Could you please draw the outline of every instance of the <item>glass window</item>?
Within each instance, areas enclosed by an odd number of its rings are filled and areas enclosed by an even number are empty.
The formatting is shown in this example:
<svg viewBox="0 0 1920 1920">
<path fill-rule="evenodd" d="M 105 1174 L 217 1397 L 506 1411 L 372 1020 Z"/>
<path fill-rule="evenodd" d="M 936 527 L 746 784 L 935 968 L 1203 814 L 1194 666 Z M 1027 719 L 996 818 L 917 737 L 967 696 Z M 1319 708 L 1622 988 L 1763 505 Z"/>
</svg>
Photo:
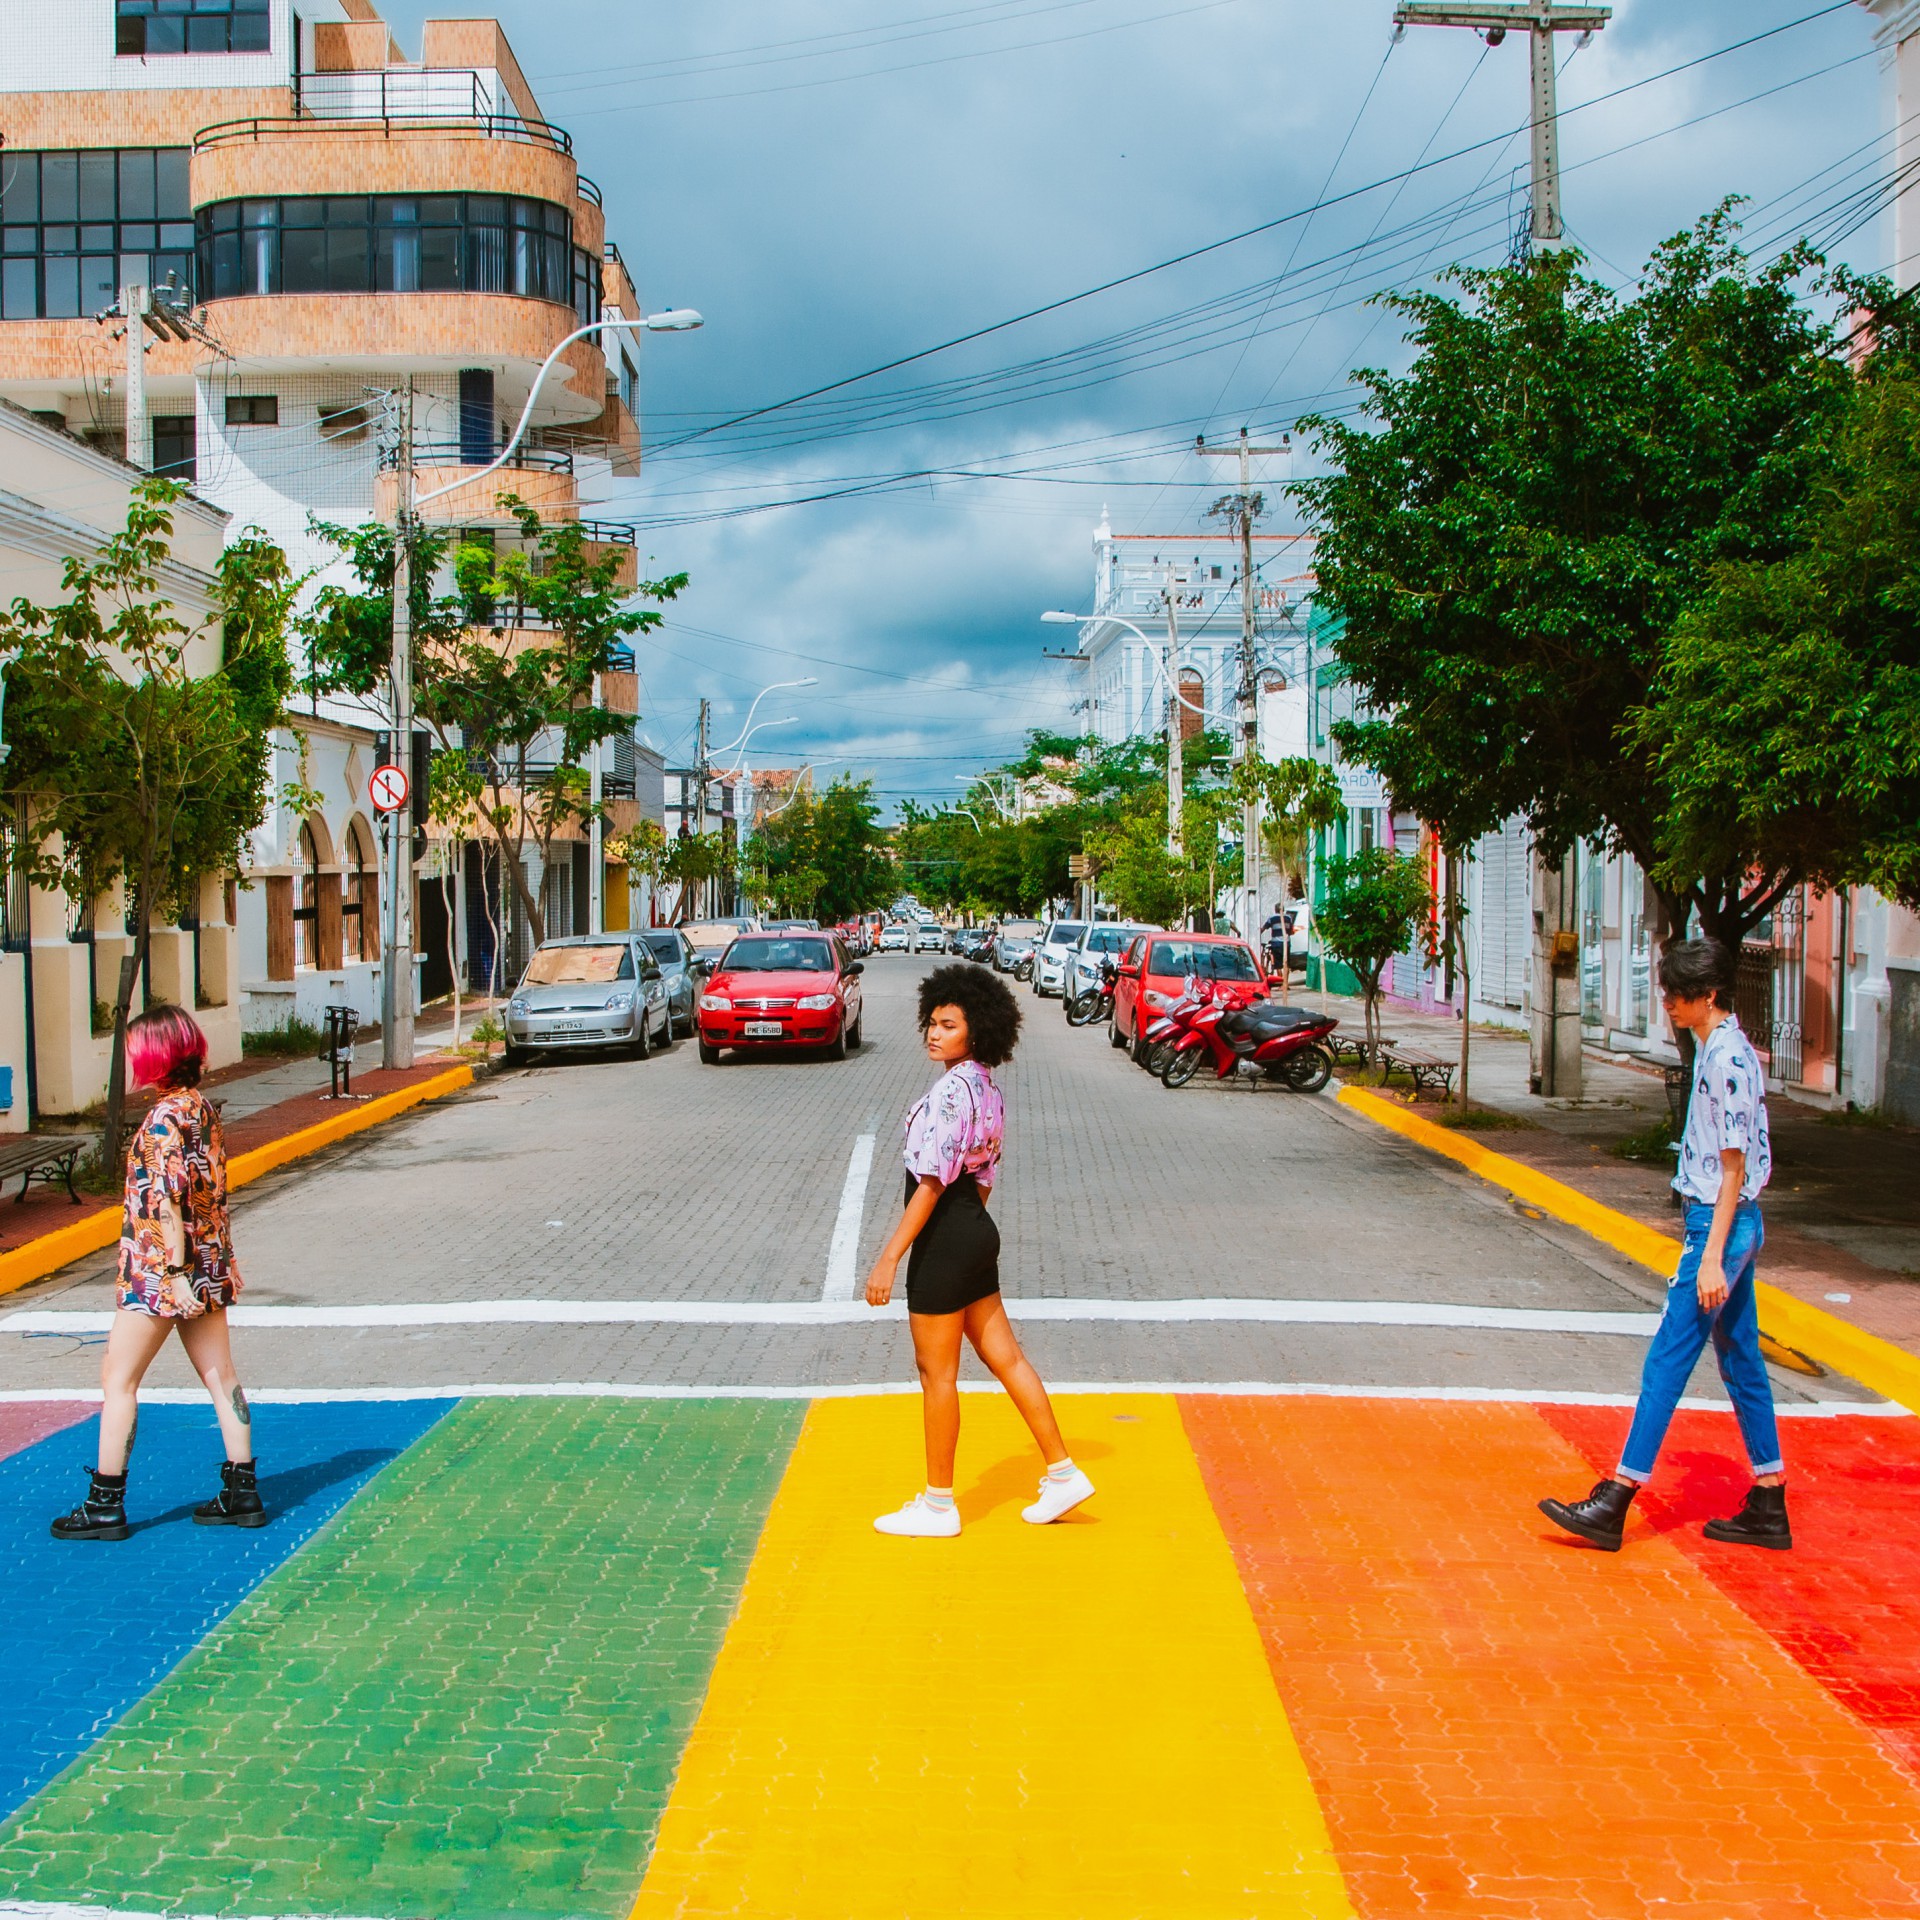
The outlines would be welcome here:
<svg viewBox="0 0 1920 1920">
<path fill-rule="evenodd" d="M 116 0 L 116 53 L 125 57 L 143 57 L 180 54 L 220 54 L 270 51 L 270 0 Z"/>
<path fill-rule="evenodd" d="M 225 403 L 225 420 L 228 425 L 278 425 L 278 397 L 274 395 L 251 396 L 229 396 Z"/>
<path fill-rule="evenodd" d="M 722 962 L 722 970 L 728 972 L 780 972 L 795 971 L 832 973 L 836 970 L 830 943 L 823 939 L 805 939 L 749 937 L 733 941 Z"/>
<path fill-rule="evenodd" d="M 211 299 L 266 292 L 308 293 L 450 291 L 513 293 L 570 307 L 586 322 L 600 314 L 600 263 L 573 245 L 568 211 L 546 202 L 477 195 L 305 197 L 213 205 L 197 212 L 199 285 Z M 252 257 L 226 244 L 236 227 L 260 236 Z"/>
<path fill-rule="evenodd" d="M 1240 945 L 1204 943 L 1188 940 L 1155 940 L 1151 945 L 1146 972 L 1158 976 L 1179 976 L 1194 975 L 1203 980 L 1256 981 L 1260 976 L 1250 951 Z"/>
<path fill-rule="evenodd" d="M 172 285 L 183 299 L 196 298 L 189 206 L 186 149 L 107 149 L 0 153 L 0 216 L 6 220 L 0 251 L 13 259 L 0 318 L 77 317 L 113 304 L 125 284 Z"/>
<path fill-rule="evenodd" d="M 194 415 L 171 416 L 156 415 L 151 420 L 153 469 L 156 474 L 192 482 L 197 479 L 196 428 Z"/>
<path fill-rule="evenodd" d="M 624 944 L 598 943 L 589 945 L 543 947 L 535 953 L 522 980 L 522 986 L 569 984 L 605 984 L 620 978 L 632 978 L 632 951 Z"/>
</svg>

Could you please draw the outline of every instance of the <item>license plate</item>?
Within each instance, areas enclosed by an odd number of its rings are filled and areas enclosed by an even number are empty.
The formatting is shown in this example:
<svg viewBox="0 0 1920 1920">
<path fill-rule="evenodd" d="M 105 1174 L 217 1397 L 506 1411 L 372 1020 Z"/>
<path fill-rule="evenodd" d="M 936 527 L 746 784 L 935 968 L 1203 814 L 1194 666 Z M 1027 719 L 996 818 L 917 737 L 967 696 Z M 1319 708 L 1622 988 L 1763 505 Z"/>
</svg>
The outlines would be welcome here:
<svg viewBox="0 0 1920 1920">
<path fill-rule="evenodd" d="M 744 1035 L 749 1038 L 778 1038 L 784 1030 L 778 1021 L 765 1020 L 753 1021 L 744 1022 Z"/>
<path fill-rule="evenodd" d="M 579 1020 L 553 1022 L 547 1031 L 559 1033 L 579 1032 L 586 1030 L 587 1022 Z"/>
</svg>

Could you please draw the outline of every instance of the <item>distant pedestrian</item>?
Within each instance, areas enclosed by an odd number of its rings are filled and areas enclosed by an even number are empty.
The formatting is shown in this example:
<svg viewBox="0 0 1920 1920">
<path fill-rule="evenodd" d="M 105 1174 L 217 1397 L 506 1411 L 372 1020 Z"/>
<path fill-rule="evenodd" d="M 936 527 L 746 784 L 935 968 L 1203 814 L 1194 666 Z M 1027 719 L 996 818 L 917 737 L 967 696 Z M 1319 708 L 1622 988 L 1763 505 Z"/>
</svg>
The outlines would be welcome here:
<svg viewBox="0 0 1920 1920">
<path fill-rule="evenodd" d="M 889 1303 L 899 1262 L 911 1249 L 907 1277 L 909 1320 L 923 1396 L 927 1484 L 904 1508 L 874 1520 L 878 1532 L 948 1538 L 962 1530 L 952 1488 L 961 1414 L 957 1380 L 963 1336 L 1007 1392 L 1029 1427 L 1046 1464 L 1037 1499 L 1022 1512 L 1030 1524 L 1052 1523 L 1093 1495 L 1094 1485 L 1069 1457 L 1044 1386 L 1019 1346 L 998 1291 L 999 1233 L 986 1209 L 1001 1155 L 1005 1106 L 990 1071 L 1012 1057 L 1022 1019 L 1014 996 L 998 974 L 952 964 L 933 970 L 920 985 L 919 1020 L 929 1057 L 947 1071 L 906 1118 L 905 1212 L 868 1278 L 865 1299 L 875 1308 Z"/>
<path fill-rule="evenodd" d="M 243 1286 L 231 1248 L 225 1149 L 219 1115 L 198 1086 L 208 1052 L 205 1035 L 190 1015 L 175 1006 L 155 1006 L 127 1024 L 127 1057 L 135 1085 L 154 1085 L 160 1092 L 129 1145 L 117 1304 L 103 1362 L 98 1462 L 84 1503 L 51 1525 L 57 1539 L 126 1539 L 125 1495 L 142 1379 L 174 1329 L 211 1395 L 227 1450 L 220 1493 L 193 1512 L 197 1524 L 259 1527 L 267 1518 L 258 1492 L 248 1403 L 233 1366 L 226 1312 Z"/>
<path fill-rule="evenodd" d="M 1616 1473 L 1579 1502 L 1541 1501 L 1541 1510 L 1560 1527 L 1610 1551 L 1620 1548 L 1630 1502 L 1649 1479 L 1675 1409 L 1708 1338 L 1736 1413 L 1755 1481 L 1739 1514 L 1705 1524 L 1707 1539 L 1785 1550 L 1792 1544 L 1772 1390 L 1759 1344 L 1754 1264 L 1765 1239 L 1758 1198 L 1771 1173 L 1764 1075 L 1758 1056 L 1730 1008 L 1735 964 L 1726 947 L 1711 938 L 1669 944 L 1658 968 L 1662 996 L 1673 1024 L 1696 1037 L 1690 1095 L 1674 1184 L 1684 1215 L 1683 1252 L 1646 1360 L 1630 1432 Z"/>
<path fill-rule="evenodd" d="M 1261 935 L 1269 957 L 1270 971 L 1284 973 L 1288 963 L 1288 944 L 1291 927 L 1291 917 L 1277 904 L 1262 925 Z"/>
</svg>

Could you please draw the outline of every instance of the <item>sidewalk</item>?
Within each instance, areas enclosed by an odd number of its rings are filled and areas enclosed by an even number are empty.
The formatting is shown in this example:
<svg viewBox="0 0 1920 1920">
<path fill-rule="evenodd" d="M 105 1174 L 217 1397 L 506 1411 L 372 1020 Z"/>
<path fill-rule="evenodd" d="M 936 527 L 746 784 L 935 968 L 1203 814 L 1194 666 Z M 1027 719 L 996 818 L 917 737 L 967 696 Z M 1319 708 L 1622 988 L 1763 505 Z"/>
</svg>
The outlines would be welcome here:
<svg viewBox="0 0 1920 1920">
<path fill-rule="evenodd" d="M 1761 1263 L 1764 1278 L 1787 1293 L 1911 1351 L 1920 1352 L 1920 1132 L 1825 1112 L 1779 1095 L 1768 1102 L 1774 1170 L 1766 1201 L 1767 1247 Z M 1659 1072 L 1589 1052 L 1584 1061 L 1584 1097 L 1578 1105 L 1545 1099 L 1530 1092 L 1527 1036 L 1476 1026 L 1470 1041 L 1470 1087 L 1473 1106 L 1514 1116 L 1522 1125 L 1461 1132 L 1494 1150 L 1535 1168 L 1666 1234 L 1678 1232 L 1666 1167 L 1621 1158 L 1611 1149 L 1667 1116 L 1665 1092 Z M 1454 1019 L 1386 1008 L 1380 1020 L 1383 1033 L 1450 1058 L 1457 1056 L 1461 1029 Z M 1360 1031 L 1364 1020 L 1359 1000 L 1330 995 L 1328 1003 L 1346 1030 Z M 1414 1113 L 1439 1121 L 1448 1104 L 1430 1094 L 1407 1103 Z"/>
<path fill-rule="evenodd" d="M 434 1007 L 418 1026 L 416 1066 L 403 1070 L 384 1070 L 375 1065 L 379 1057 L 379 1038 L 363 1039 L 356 1045 L 351 1100 L 329 1098 L 330 1070 L 325 1060 L 303 1055 L 288 1059 L 250 1058 L 208 1075 L 202 1085 L 220 1107 L 230 1160 L 352 1112 L 383 1096 L 426 1082 L 480 1056 L 448 1051 L 440 1044 L 451 1038 L 451 1011 Z M 73 1226 L 94 1212 L 118 1205 L 118 1191 L 83 1191 L 77 1207 L 62 1186 L 34 1183 L 23 1202 L 11 1181 L 0 1204 L 0 1255 L 14 1252 L 35 1240 Z M 463 1009 L 462 1038 L 488 1009 L 486 1004 Z M 144 1112 L 152 1099 L 144 1092 L 130 1101 L 130 1118 Z"/>
</svg>

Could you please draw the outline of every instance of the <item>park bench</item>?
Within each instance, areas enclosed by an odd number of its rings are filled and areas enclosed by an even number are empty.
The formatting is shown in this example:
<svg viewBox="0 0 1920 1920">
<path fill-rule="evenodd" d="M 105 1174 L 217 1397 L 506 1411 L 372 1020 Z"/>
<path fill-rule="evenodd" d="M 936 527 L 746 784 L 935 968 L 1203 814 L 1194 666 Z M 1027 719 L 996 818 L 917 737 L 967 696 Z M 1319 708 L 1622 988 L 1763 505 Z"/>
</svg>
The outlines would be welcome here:
<svg viewBox="0 0 1920 1920">
<path fill-rule="evenodd" d="M 1335 1031 L 1328 1034 L 1322 1042 L 1337 1064 L 1348 1064 L 1363 1068 L 1370 1064 L 1370 1046 L 1363 1034 Z M 1384 1039 L 1379 1044 L 1383 1049 L 1391 1046 L 1391 1042 Z"/>
<path fill-rule="evenodd" d="M 1458 1060 L 1391 1041 L 1382 1041 L 1383 1063 L 1387 1070 L 1399 1069 L 1409 1074 L 1416 1096 L 1430 1084 L 1443 1094 L 1450 1094 L 1452 1080 L 1458 1068 Z"/>
<path fill-rule="evenodd" d="M 79 1155 L 96 1144 L 91 1134 L 65 1135 L 24 1136 L 0 1146 L 0 1193 L 7 1179 L 18 1175 L 23 1182 L 15 1204 L 24 1203 L 32 1183 L 37 1179 L 48 1185 L 63 1181 L 74 1205 L 82 1201 L 74 1185 L 74 1172 Z"/>
</svg>

